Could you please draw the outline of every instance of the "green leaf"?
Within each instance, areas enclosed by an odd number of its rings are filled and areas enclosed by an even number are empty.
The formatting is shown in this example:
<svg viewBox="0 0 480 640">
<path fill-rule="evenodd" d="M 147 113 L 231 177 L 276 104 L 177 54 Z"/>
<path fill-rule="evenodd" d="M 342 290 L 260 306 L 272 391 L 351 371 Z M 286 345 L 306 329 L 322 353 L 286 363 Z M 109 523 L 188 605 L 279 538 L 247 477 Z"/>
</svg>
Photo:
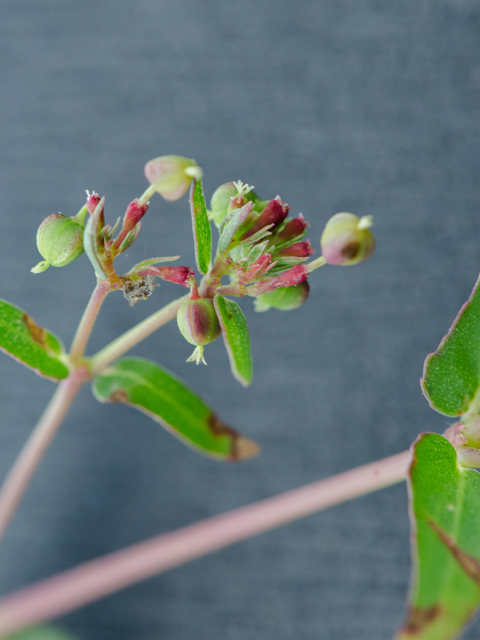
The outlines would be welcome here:
<svg viewBox="0 0 480 640">
<path fill-rule="evenodd" d="M 3 640 L 75 640 L 74 637 L 59 629 L 49 626 L 37 626 L 11 635 Z"/>
<path fill-rule="evenodd" d="M 204 274 L 208 273 L 211 263 L 212 241 L 212 233 L 204 196 L 202 186 L 202 181 L 193 179 L 190 194 L 190 201 L 195 248 L 195 253 L 197 266 L 200 272 Z"/>
<path fill-rule="evenodd" d="M 269 239 L 263 242 L 252 247 L 248 254 L 247 266 L 251 266 L 265 251 L 269 243 Z"/>
<path fill-rule="evenodd" d="M 217 256 L 228 250 L 233 240 L 236 233 L 248 217 L 252 208 L 252 202 L 247 202 L 244 206 L 239 209 L 233 211 L 231 216 L 223 227 L 220 236 L 217 248 Z"/>
<path fill-rule="evenodd" d="M 214 301 L 230 363 L 231 369 L 234 376 L 243 386 L 247 386 L 251 383 L 253 375 L 253 369 L 248 325 L 245 316 L 237 303 L 228 299 L 221 295 L 216 295 Z"/>
<path fill-rule="evenodd" d="M 478 394 L 480 387 L 480 277 L 467 303 L 463 306 L 448 333 L 441 342 L 436 352 L 428 356 L 425 363 L 422 384 L 422 388 L 426 397 L 433 408 L 442 413 L 451 416 L 459 416 L 472 409 L 476 414 L 479 399 Z"/>
<path fill-rule="evenodd" d="M 244 240 L 237 243 L 240 246 L 247 245 L 251 245 L 259 241 L 268 236 L 272 236 L 271 228 L 274 227 L 274 223 L 267 225 L 255 233 Z"/>
<path fill-rule="evenodd" d="M 158 422 L 185 443 L 201 453 L 223 460 L 235 460 L 247 458 L 257 454 L 258 448 L 255 443 L 241 436 L 218 418 L 206 404 L 179 379 L 167 370 L 152 362 L 137 358 L 128 358 L 116 362 L 111 368 L 107 369 L 93 381 L 93 392 L 96 398 L 103 402 L 121 402 L 140 410 Z"/>
<path fill-rule="evenodd" d="M 54 380 L 60 380 L 66 378 L 70 372 L 64 362 L 64 349 L 62 344 L 56 336 L 45 329 L 38 326 L 30 316 L 21 309 L 0 299 L 0 349 L 7 353 L 19 361 L 35 370 L 39 374 Z"/>
<path fill-rule="evenodd" d="M 395 640 L 447 640 L 457 637 L 461 629 L 468 621 L 480 603 L 480 474 L 476 471 L 458 465 L 455 449 L 446 438 L 437 434 L 428 433 L 419 436 L 413 448 L 413 456 L 408 479 L 412 525 L 412 555 L 414 563 L 407 621 L 397 635 Z"/>
</svg>

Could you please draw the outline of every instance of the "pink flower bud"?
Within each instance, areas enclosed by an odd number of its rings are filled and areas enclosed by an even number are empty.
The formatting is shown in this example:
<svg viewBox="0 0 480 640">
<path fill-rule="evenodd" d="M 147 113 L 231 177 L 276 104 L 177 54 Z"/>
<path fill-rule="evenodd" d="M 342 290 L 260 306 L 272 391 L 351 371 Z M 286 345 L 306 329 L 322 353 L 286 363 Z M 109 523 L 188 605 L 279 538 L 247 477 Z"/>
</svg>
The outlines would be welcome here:
<svg viewBox="0 0 480 640">
<path fill-rule="evenodd" d="M 128 206 L 124 217 L 123 228 L 129 231 L 135 227 L 138 222 L 142 219 L 148 209 L 148 203 L 139 203 L 139 199 L 134 199 Z"/>
<path fill-rule="evenodd" d="M 272 291 L 280 287 L 288 287 L 298 285 L 308 278 L 308 269 L 307 265 L 301 264 L 302 265 L 297 265 L 279 275 L 251 287 L 250 290 L 255 296 Z"/>
<path fill-rule="evenodd" d="M 266 272 L 271 263 L 271 255 L 267 253 L 259 257 L 253 265 L 246 271 L 245 278 L 246 282 L 251 282 L 257 279 Z"/>
<path fill-rule="evenodd" d="M 114 243 L 114 248 L 121 253 L 133 244 L 140 230 L 141 225 L 139 223 L 142 218 L 148 209 L 148 204 L 144 203 L 140 203 L 137 198 L 128 205 L 125 213 L 121 230 Z M 124 242 L 128 235 L 129 239 L 126 244 Z M 135 233 L 131 233 L 135 228 Z"/>
<path fill-rule="evenodd" d="M 268 225 L 274 224 L 270 231 L 281 224 L 288 215 L 290 207 L 281 201 L 279 197 L 268 202 L 264 209 L 252 227 L 242 236 L 241 240 L 248 238 Z"/>
<path fill-rule="evenodd" d="M 95 192 L 94 191 L 91 195 L 87 190 L 87 199 L 86 204 L 89 215 L 93 215 L 94 212 L 101 199 L 99 195 Z"/>
<path fill-rule="evenodd" d="M 180 266 L 176 266 L 160 267 L 150 266 L 138 272 L 138 275 L 143 277 L 148 276 L 156 276 L 166 281 L 182 285 L 186 287 L 190 287 L 190 279 L 194 276 L 194 272 L 190 267 Z"/>
<path fill-rule="evenodd" d="M 276 243 L 279 244 L 292 240 L 302 234 L 308 226 L 308 223 L 304 219 L 301 214 L 296 218 L 294 218 L 288 221 L 283 229 L 276 235 L 275 240 Z"/>
<path fill-rule="evenodd" d="M 173 155 L 169 155 L 156 158 L 149 161 L 145 166 L 144 172 L 147 179 L 157 192 L 161 194 L 166 200 L 171 201 L 178 200 L 184 195 L 188 188 L 193 177 L 200 180 L 202 173 L 195 160 Z"/>
<path fill-rule="evenodd" d="M 276 257 L 289 257 L 306 258 L 315 253 L 311 245 L 309 240 L 303 242 L 297 242 L 286 248 L 281 250 L 277 254 L 276 252 Z"/>
</svg>

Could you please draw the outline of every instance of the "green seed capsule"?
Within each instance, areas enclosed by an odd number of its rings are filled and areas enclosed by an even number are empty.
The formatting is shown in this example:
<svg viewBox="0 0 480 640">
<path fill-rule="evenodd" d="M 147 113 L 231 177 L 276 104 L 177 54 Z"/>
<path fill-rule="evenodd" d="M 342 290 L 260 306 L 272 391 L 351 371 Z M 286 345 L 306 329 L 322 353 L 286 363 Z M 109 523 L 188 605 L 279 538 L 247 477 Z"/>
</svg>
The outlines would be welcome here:
<svg viewBox="0 0 480 640">
<path fill-rule="evenodd" d="M 255 299 L 255 310 L 259 312 L 269 310 L 271 307 L 279 310 L 292 310 L 301 306 L 306 300 L 309 294 L 310 287 L 306 280 L 300 284 L 288 287 L 281 287 L 267 293 L 262 294 Z"/>
<path fill-rule="evenodd" d="M 212 196 L 210 205 L 211 213 L 211 217 L 218 228 L 226 216 L 232 209 L 241 208 L 245 203 L 250 201 L 254 203 L 253 207 L 257 212 L 261 212 L 267 203 L 260 200 L 254 190 L 241 182 L 229 182 L 222 185 L 216 189 Z"/>
<path fill-rule="evenodd" d="M 213 215 L 221 221 L 225 216 L 230 203 L 230 199 L 238 194 L 238 191 L 233 182 L 229 182 L 222 185 L 216 189 L 212 196 L 210 206 Z"/>
<path fill-rule="evenodd" d="M 177 314 L 177 320 L 180 331 L 187 341 L 191 344 L 199 346 L 213 342 L 220 334 L 221 330 L 212 299 L 197 299 L 195 300 L 187 300 L 180 308 Z"/>
<path fill-rule="evenodd" d="M 201 362 L 206 363 L 203 356 L 203 346 L 212 342 L 221 334 L 221 328 L 216 313 L 212 299 L 195 299 L 193 300 L 187 300 L 180 308 L 177 314 L 177 321 L 180 331 L 186 340 L 191 344 L 196 345 L 196 349 L 187 361 L 194 361 L 198 364 Z"/>
<path fill-rule="evenodd" d="M 159 193 L 168 201 L 174 201 L 180 199 L 186 192 L 193 178 L 199 181 L 202 177 L 202 170 L 197 164 L 195 160 L 173 155 L 168 155 L 155 158 L 151 160 L 145 165 L 144 172 L 147 179 L 154 188 Z"/>
<path fill-rule="evenodd" d="M 83 241 L 83 236 L 84 230 L 83 226 L 71 218 L 58 213 L 48 216 L 41 224 L 37 233 L 37 246 L 40 253 L 45 260 L 41 262 L 30 271 L 37 273 L 43 271 L 51 265 L 57 267 L 62 267 L 76 260 L 84 252 Z"/>
<path fill-rule="evenodd" d="M 354 265 L 365 260 L 371 256 L 375 248 L 375 240 L 370 230 L 372 223 L 372 216 L 358 217 L 350 213 L 337 213 L 327 223 L 322 234 L 320 241 L 323 256 L 328 264 L 347 266 Z"/>
</svg>

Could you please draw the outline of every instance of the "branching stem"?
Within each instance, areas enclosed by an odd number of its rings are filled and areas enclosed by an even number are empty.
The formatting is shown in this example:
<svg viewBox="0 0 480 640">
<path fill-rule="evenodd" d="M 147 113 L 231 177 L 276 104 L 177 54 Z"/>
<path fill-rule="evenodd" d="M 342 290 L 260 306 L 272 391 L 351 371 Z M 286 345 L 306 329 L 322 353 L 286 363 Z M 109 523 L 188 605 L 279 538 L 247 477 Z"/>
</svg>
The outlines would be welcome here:
<svg viewBox="0 0 480 640">
<path fill-rule="evenodd" d="M 61 615 L 140 581 L 237 542 L 262 533 L 300 518 L 404 480 L 412 453 L 407 451 L 252 504 L 151 539 L 78 566 L 6 597 L 0 601 L 0 637 Z"/>
<path fill-rule="evenodd" d="M 174 318 L 183 302 L 188 299 L 189 294 L 173 301 L 161 309 L 144 320 L 112 342 L 92 357 L 90 361 L 90 370 L 93 376 L 100 373 L 105 367 L 128 351 L 154 332 L 159 328 Z"/>
<path fill-rule="evenodd" d="M 175 316 L 178 309 L 188 295 L 176 300 L 157 312 L 110 344 L 92 360 L 92 372 L 82 362 L 86 345 L 102 303 L 110 289 L 109 283 L 99 279 L 97 285 L 85 310 L 74 338 L 70 356 L 73 367 L 68 378 L 59 384 L 44 413 L 23 448 L 0 489 L 0 540 L 3 535 L 21 500 L 32 477 L 82 385 L 89 379 L 112 361 L 127 351 Z"/>
</svg>

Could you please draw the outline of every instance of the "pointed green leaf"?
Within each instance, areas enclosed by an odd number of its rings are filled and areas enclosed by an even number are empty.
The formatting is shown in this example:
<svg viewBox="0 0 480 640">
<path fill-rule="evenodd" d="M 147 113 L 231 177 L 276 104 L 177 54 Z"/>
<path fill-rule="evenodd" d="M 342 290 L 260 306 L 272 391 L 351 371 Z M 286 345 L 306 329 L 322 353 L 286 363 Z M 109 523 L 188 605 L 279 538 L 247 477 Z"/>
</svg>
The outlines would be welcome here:
<svg viewBox="0 0 480 640">
<path fill-rule="evenodd" d="M 480 387 L 480 278 L 478 279 L 467 303 L 463 306 L 448 333 L 441 342 L 436 352 L 428 356 L 425 363 L 422 384 L 422 388 L 431 406 L 438 411 L 449 416 L 458 416 L 464 414 L 471 408 L 472 404 L 477 405 L 480 399 L 478 395 Z"/>
<path fill-rule="evenodd" d="M 269 243 L 269 239 L 263 242 L 253 246 L 249 252 L 248 255 L 247 265 L 250 266 L 264 253 Z"/>
<path fill-rule="evenodd" d="M 34 627 L 9 636 L 4 640 L 75 640 L 74 637 L 60 629 L 49 626 L 44 625 L 40 626 Z"/>
<path fill-rule="evenodd" d="M 215 306 L 221 327 L 222 333 L 229 357 L 231 369 L 234 376 L 243 386 L 247 386 L 251 383 L 253 375 L 253 369 L 248 325 L 245 316 L 237 303 L 228 299 L 221 295 L 217 295 L 214 300 Z"/>
<path fill-rule="evenodd" d="M 212 243 L 212 233 L 204 196 L 202 186 L 202 181 L 193 179 L 191 187 L 190 201 L 195 248 L 195 253 L 197 266 L 200 272 L 204 274 L 208 273 L 211 261 Z"/>
<path fill-rule="evenodd" d="M 64 349 L 62 344 L 56 336 L 45 329 L 38 326 L 30 316 L 21 309 L 0 299 L 0 349 L 34 370 L 39 374 L 55 380 L 60 380 L 66 378 L 69 372 L 67 367 L 64 363 Z"/>
<path fill-rule="evenodd" d="M 429 433 L 419 436 L 413 448 L 413 458 L 409 472 L 408 483 L 412 524 L 412 555 L 414 563 L 407 621 L 397 635 L 395 640 L 449 640 L 457 637 L 461 629 L 469 620 L 480 603 L 480 476 L 477 471 L 462 467 L 458 464 L 455 449 L 446 438 L 437 434 Z"/>
<path fill-rule="evenodd" d="M 128 273 L 137 272 L 144 268 L 160 263 L 174 261 L 178 260 L 181 256 L 171 256 L 169 257 L 159 257 L 148 259 L 136 264 Z"/>
<path fill-rule="evenodd" d="M 240 246 L 247 245 L 251 245 L 259 241 L 268 236 L 272 236 L 271 228 L 274 227 L 274 223 L 267 225 L 255 233 L 244 240 L 237 243 Z"/>
<path fill-rule="evenodd" d="M 238 230 L 246 220 L 249 215 L 252 208 L 252 202 L 248 202 L 241 208 L 233 211 L 231 216 L 223 227 L 220 236 L 217 248 L 217 256 L 228 250 L 233 240 L 235 235 Z"/>
<path fill-rule="evenodd" d="M 140 410 L 158 422 L 185 443 L 201 453 L 223 460 L 239 460 L 256 455 L 258 448 L 256 444 L 242 437 L 219 419 L 205 403 L 178 378 L 165 369 L 150 361 L 137 358 L 129 358 L 118 361 L 93 380 L 93 392 L 96 398 L 103 402 L 121 402 Z"/>
</svg>

